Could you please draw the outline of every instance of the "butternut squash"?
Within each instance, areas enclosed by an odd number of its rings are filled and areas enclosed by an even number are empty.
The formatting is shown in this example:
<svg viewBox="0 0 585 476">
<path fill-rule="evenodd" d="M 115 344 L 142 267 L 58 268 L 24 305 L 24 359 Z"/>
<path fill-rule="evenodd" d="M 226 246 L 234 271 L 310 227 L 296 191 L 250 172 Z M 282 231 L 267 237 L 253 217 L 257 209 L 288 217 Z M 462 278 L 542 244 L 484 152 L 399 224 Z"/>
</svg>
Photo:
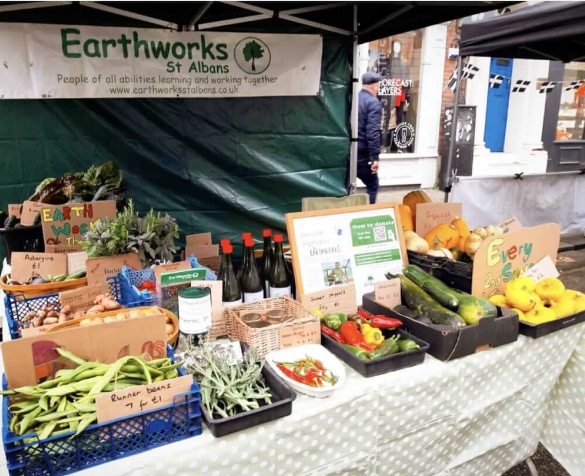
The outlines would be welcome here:
<svg viewBox="0 0 585 476">
<path fill-rule="evenodd" d="M 399 204 L 399 211 L 402 223 L 402 227 L 404 231 L 414 231 L 414 224 L 411 209 L 407 205 Z"/>
<path fill-rule="evenodd" d="M 460 237 L 458 230 L 453 225 L 445 224 L 440 224 L 431 230 L 425 237 L 425 239 L 428 243 L 431 249 L 450 248 L 458 246 Z"/>
<path fill-rule="evenodd" d="M 416 205 L 420 203 L 432 203 L 432 201 L 428 195 L 422 190 L 416 190 L 408 193 L 403 199 L 403 204 L 409 207 L 412 213 L 413 223 L 416 223 Z"/>
<path fill-rule="evenodd" d="M 427 242 L 422 238 L 412 231 L 406 230 L 404 234 L 406 247 L 407 250 L 414 251 L 419 253 L 426 254 L 429 250 L 429 246 Z"/>
<path fill-rule="evenodd" d="M 460 238 L 459 237 L 458 244 L 454 246 L 463 251 L 465 251 L 465 245 L 467 238 L 470 234 L 470 230 L 468 224 L 463 218 L 457 217 L 450 224 L 458 230 Z"/>
</svg>

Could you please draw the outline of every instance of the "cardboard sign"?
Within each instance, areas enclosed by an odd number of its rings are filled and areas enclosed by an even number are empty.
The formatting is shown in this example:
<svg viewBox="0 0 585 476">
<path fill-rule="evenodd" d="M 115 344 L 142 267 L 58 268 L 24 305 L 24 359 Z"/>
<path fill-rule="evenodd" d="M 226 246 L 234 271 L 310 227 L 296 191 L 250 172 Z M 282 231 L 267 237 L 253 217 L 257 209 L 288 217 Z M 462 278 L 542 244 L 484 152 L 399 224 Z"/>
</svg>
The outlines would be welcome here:
<svg viewBox="0 0 585 476">
<path fill-rule="evenodd" d="M 86 262 L 88 258 L 87 252 L 81 252 L 67 253 L 67 257 L 68 273 L 72 274 L 78 271 L 85 270 L 86 268 Z"/>
<path fill-rule="evenodd" d="M 290 326 L 285 326 L 280 329 L 280 349 L 284 349 L 301 345 L 316 343 L 314 344 L 321 344 L 321 339 L 320 322 L 316 321 L 312 321 L 307 323 Z"/>
<path fill-rule="evenodd" d="M 12 270 L 11 275 L 12 279 L 18 282 L 23 283 L 27 282 L 31 277 L 38 277 L 46 275 L 56 275 L 67 274 L 67 259 L 66 255 L 60 254 L 25 252 L 12 252 Z"/>
<path fill-rule="evenodd" d="M 488 297 L 494 294 L 503 294 L 506 283 L 512 280 L 515 272 L 520 273 L 524 272 L 533 266 L 546 256 L 550 256 L 553 264 L 556 260 L 560 241 L 560 225 L 552 223 L 530 228 L 525 228 L 499 236 L 492 236 L 483 241 L 474 258 L 472 281 L 472 295 Z"/>
<path fill-rule="evenodd" d="M 161 313 L 160 315 L 103 324 L 98 326 L 80 327 L 34 337 L 3 342 L 0 346 L 9 388 L 13 388 L 30 385 L 35 385 L 42 379 L 52 376 L 62 368 L 70 368 L 76 366 L 68 360 L 61 357 L 54 349 L 61 346 L 84 360 L 111 363 L 126 355 L 141 355 L 146 354 L 155 359 L 166 357 L 166 317 Z"/>
<path fill-rule="evenodd" d="M 522 227 L 519 221 L 516 217 L 510 217 L 498 225 L 500 227 L 504 230 L 504 233 L 507 233 L 521 229 Z"/>
<path fill-rule="evenodd" d="M 127 266 L 135 270 L 142 270 L 142 264 L 139 255 L 135 253 L 128 253 L 126 254 L 113 256 L 109 257 L 93 258 L 88 259 L 86 263 L 88 285 L 92 285 L 106 282 L 108 277 L 116 275 L 121 272 L 122 266 Z"/>
<path fill-rule="evenodd" d="M 60 324 L 48 324 L 40 327 L 36 327 L 30 326 L 21 328 L 21 334 L 23 338 L 35 337 L 36 336 L 48 333 L 52 329 Z"/>
<path fill-rule="evenodd" d="M 355 284 L 351 283 L 350 284 L 337 286 L 310 294 L 300 295 L 299 300 L 307 310 L 319 309 L 324 314 L 339 312 L 348 314 L 357 313 Z"/>
<path fill-rule="evenodd" d="M 186 256 L 188 257 L 192 255 L 199 259 L 197 260 L 219 256 L 219 245 L 215 244 L 213 245 L 203 245 L 191 246 L 187 245 L 186 250 Z"/>
<path fill-rule="evenodd" d="M 23 205 L 21 204 L 9 204 L 8 207 L 8 215 L 10 216 L 14 216 L 18 218 L 21 218 Z"/>
<path fill-rule="evenodd" d="M 161 275 L 168 272 L 191 269 L 191 264 L 187 261 L 181 261 L 172 263 L 155 266 L 153 269 L 155 275 L 155 279 L 158 284 L 162 283 L 161 282 Z"/>
<path fill-rule="evenodd" d="M 462 203 L 425 203 L 423 204 L 417 204 L 416 213 L 416 218 L 415 231 L 419 236 L 424 237 L 434 228 L 438 225 L 445 223 L 450 223 L 458 217 L 462 216 Z"/>
<path fill-rule="evenodd" d="M 210 232 L 202 233 L 190 235 L 186 235 L 186 242 L 187 248 L 190 244 L 191 246 L 206 245 L 212 245 L 212 236 Z"/>
<path fill-rule="evenodd" d="M 375 284 L 375 301 L 377 302 L 384 303 L 385 306 L 391 309 L 401 304 L 401 289 L 400 282 L 399 278 L 395 278 L 384 282 L 380 282 Z"/>
<path fill-rule="evenodd" d="M 62 308 L 68 304 L 71 308 L 71 312 L 74 313 L 78 311 L 85 311 L 94 305 L 93 302 L 97 296 L 111 292 L 109 286 L 106 282 L 101 283 L 90 286 L 86 286 L 72 290 L 59 293 L 59 298 Z"/>
<path fill-rule="evenodd" d="M 69 254 L 70 253 L 81 253 L 82 246 L 78 245 L 45 245 L 45 251 L 51 253 Z"/>
<path fill-rule="evenodd" d="M 221 259 L 220 255 L 212 257 L 206 258 L 202 258 L 198 259 L 199 264 L 208 268 L 217 273 L 218 273 L 220 265 Z"/>
<path fill-rule="evenodd" d="M 93 229 L 95 225 L 105 218 L 112 219 L 116 217 L 117 210 L 115 201 L 97 201 L 87 203 L 56 205 L 43 205 L 41 211 L 41 220 L 43 232 L 43 237 L 46 245 L 58 245 L 79 246 L 79 250 L 81 250 L 79 243 L 85 233 Z"/>
<path fill-rule="evenodd" d="M 560 276 L 560 274 L 557 269 L 550 256 L 546 256 L 532 267 L 525 271 L 523 275 L 527 277 L 530 277 L 537 283 L 544 279 L 552 277 L 556 278 Z"/>
<path fill-rule="evenodd" d="M 222 304 L 222 281 L 193 281 L 191 284 L 192 287 L 211 288 L 212 319 L 212 327 L 208 335 L 209 339 L 214 340 L 219 337 L 227 335 L 227 324 L 224 313 L 224 308 Z"/>
<path fill-rule="evenodd" d="M 193 375 L 187 375 L 172 379 L 146 385 L 135 386 L 121 390 L 116 390 L 98 395 L 95 399 L 98 423 L 102 423 L 134 414 L 173 404 L 176 395 L 188 392 L 193 382 Z"/>
<path fill-rule="evenodd" d="M 25 201 L 22 206 L 21 219 L 21 224 L 27 226 L 33 225 L 35 218 L 41 211 L 43 204 L 39 202 Z"/>
</svg>

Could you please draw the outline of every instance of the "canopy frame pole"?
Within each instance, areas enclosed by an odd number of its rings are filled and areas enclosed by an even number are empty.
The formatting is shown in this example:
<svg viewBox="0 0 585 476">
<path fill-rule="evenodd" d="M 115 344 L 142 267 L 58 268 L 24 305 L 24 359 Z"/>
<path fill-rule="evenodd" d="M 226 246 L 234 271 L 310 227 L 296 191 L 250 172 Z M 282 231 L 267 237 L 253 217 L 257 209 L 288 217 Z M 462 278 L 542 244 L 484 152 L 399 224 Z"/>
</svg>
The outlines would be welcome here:
<svg viewBox="0 0 585 476">
<path fill-rule="evenodd" d="M 124 17 L 130 18 L 175 30 L 179 30 L 179 25 L 175 23 L 132 12 L 113 7 L 108 5 L 104 5 L 97 2 L 89 1 L 80 1 L 79 4 L 83 6 L 103 11 Z"/>
<path fill-rule="evenodd" d="M 65 6 L 70 5 L 74 2 L 70 1 L 48 1 L 46 2 L 36 2 L 22 3 L 0 6 L 0 13 L 6 12 L 27 10 L 34 9 L 43 8 Z"/>
<path fill-rule="evenodd" d="M 446 163 L 444 168 L 442 168 L 443 182 L 445 185 L 445 192 L 444 203 L 448 202 L 449 196 L 453 183 L 454 177 L 451 171 L 456 148 L 457 130 L 459 115 L 459 99 L 462 80 L 462 57 L 458 54 L 456 67 L 457 75 L 456 81 L 457 80 L 454 97 L 453 114 L 450 135 L 451 138 Z"/>
<path fill-rule="evenodd" d="M 213 1 L 208 1 L 203 5 L 202 5 L 194 15 L 187 26 L 187 30 L 193 31 L 196 29 L 196 25 L 198 21 L 202 18 L 213 3 Z"/>
<path fill-rule="evenodd" d="M 349 176 L 349 187 L 348 194 L 352 195 L 356 192 L 357 172 L 358 133 L 358 109 L 359 89 L 358 53 L 359 40 L 358 35 L 358 4 L 353 4 L 353 27 L 354 31 L 353 35 L 353 50 L 352 73 L 352 100 L 350 126 L 350 153 Z"/>
<path fill-rule="evenodd" d="M 278 14 L 278 18 L 288 21 L 301 24 L 319 29 L 330 32 L 340 34 L 346 36 L 352 36 L 356 33 L 351 32 L 351 31 L 334 27 L 324 24 L 301 18 L 281 12 Z"/>
<path fill-rule="evenodd" d="M 332 3 L 312 6 L 294 9 L 286 10 L 279 12 L 282 14 L 292 15 L 296 15 L 304 13 L 308 13 L 312 12 L 326 10 L 346 6 L 348 6 L 348 4 L 344 2 L 340 2 L 336 3 Z"/>
<path fill-rule="evenodd" d="M 205 30 L 209 29 L 218 28 L 231 25 L 238 24 L 253 22 L 272 18 L 274 15 L 262 14 L 258 14 L 239 18 L 224 20 L 214 22 L 206 23 L 198 25 L 197 30 Z"/>
<path fill-rule="evenodd" d="M 372 31 L 386 23 L 387 23 L 402 15 L 412 9 L 415 5 L 405 5 L 405 6 L 389 15 L 363 30 L 360 34 L 364 35 Z"/>
</svg>

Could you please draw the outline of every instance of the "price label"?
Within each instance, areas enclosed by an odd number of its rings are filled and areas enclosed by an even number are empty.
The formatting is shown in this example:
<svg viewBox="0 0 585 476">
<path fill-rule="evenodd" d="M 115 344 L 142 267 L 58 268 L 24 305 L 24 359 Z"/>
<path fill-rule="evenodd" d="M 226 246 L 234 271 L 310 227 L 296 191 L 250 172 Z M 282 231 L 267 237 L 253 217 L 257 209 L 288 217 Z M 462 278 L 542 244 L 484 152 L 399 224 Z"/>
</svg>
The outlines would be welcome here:
<svg viewBox="0 0 585 476">
<path fill-rule="evenodd" d="M 526 271 L 525 271 L 523 276 L 530 277 L 537 283 L 544 279 L 552 277 L 557 278 L 560 274 L 557 269 L 551 258 L 547 255 L 537 263 Z"/>
<path fill-rule="evenodd" d="M 320 344 L 321 340 L 320 329 L 320 322 L 313 321 L 308 323 L 291 326 L 286 326 L 280 329 L 280 349 L 284 349 L 301 345 L 309 344 L 313 343 Z"/>
<path fill-rule="evenodd" d="M 510 217 L 498 225 L 500 227 L 504 230 L 504 234 L 505 233 L 516 231 L 521 229 L 522 228 L 521 224 L 517 218 L 515 217 Z"/>
<path fill-rule="evenodd" d="M 98 419 L 98 423 L 101 423 L 172 404 L 176 395 L 187 392 L 191 387 L 193 380 L 193 375 L 188 375 L 151 384 L 131 387 L 123 390 L 104 393 L 96 396 L 96 406 Z"/>
<path fill-rule="evenodd" d="M 348 314 L 357 312 L 355 284 L 352 283 L 343 285 L 336 286 L 320 291 L 302 295 L 298 298 L 306 309 L 311 310 L 318 309 L 324 314 L 340 312 Z"/>
<path fill-rule="evenodd" d="M 384 303 L 385 306 L 389 308 L 393 308 L 401 304 L 401 293 L 400 282 L 399 278 L 395 278 L 390 280 L 382 282 L 375 283 L 375 301 L 380 303 Z"/>
<path fill-rule="evenodd" d="M 21 215 L 23 206 L 22 204 L 9 204 L 8 207 L 8 215 L 10 216 L 14 216 L 21 219 Z"/>
</svg>

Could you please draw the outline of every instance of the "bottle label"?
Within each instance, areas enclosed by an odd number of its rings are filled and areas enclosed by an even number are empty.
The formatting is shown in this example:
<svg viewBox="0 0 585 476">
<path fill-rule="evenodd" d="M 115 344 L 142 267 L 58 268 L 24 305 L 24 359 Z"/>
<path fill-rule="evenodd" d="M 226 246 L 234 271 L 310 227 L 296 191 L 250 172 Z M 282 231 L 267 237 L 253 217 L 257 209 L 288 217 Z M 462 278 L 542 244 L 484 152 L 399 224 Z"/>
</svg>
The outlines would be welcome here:
<svg viewBox="0 0 585 476">
<path fill-rule="evenodd" d="M 200 334 L 208 332 L 211 328 L 212 318 L 211 296 L 209 295 L 198 298 L 183 298 L 178 295 L 179 315 L 179 329 L 182 334 Z"/>
<path fill-rule="evenodd" d="M 264 291 L 258 291 L 260 292 L 250 293 L 244 293 L 244 302 L 247 303 L 258 301 L 264 299 Z"/>
<path fill-rule="evenodd" d="M 291 296 L 291 288 L 290 286 L 282 288 L 278 288 L 270 287 L 270 296 L 271 298 L 281 296 Z"/>
<path fill-rule="evenodd" d="M 226 302 L 222 302 L 222 306 L 225 307 L 234 307 L 242 304 L 244 300 L 240 299 L 236 301 Z"/>
</svg>

